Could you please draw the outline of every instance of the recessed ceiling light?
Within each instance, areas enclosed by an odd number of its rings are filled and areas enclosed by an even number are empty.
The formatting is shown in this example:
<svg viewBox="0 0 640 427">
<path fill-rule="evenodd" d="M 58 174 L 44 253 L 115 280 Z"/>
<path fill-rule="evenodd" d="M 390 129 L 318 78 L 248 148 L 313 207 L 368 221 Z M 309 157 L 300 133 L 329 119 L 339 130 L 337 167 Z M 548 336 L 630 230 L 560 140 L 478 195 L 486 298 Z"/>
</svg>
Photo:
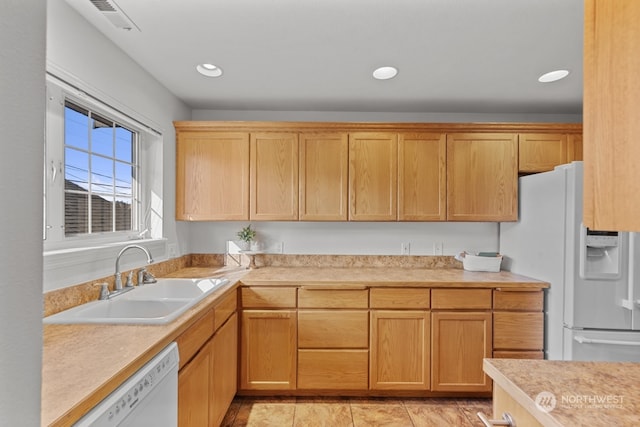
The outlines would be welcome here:
<svg viewBox="0 0 640 427">
<path fill-rule="evenodd" d="M 373 77 L 376 79 L 381 80 L 385 80 L 390 79 L 396 76 L 398 72 L 398 71 L 395 67 L 389 66 L 382 66 L 384 67 L 380 67 L 373 71 Z"/>
<path fill-rule="evenodd" d="M 196 70 L 201 74 L 208 77 L 217 77 L 222 76 L 223 72 L 221 68 L 215 65 L 208 63 L 204 63 L 196 66 Z"/>
<path fill-rule="evenodd" d="M 569 75 L 569 71 L 567 70 L 556 70 L 544 74 L 538 78 L 538 81 L 542 83 L 548 83 L 556 81 L 564 78 Z"/>
</svg>

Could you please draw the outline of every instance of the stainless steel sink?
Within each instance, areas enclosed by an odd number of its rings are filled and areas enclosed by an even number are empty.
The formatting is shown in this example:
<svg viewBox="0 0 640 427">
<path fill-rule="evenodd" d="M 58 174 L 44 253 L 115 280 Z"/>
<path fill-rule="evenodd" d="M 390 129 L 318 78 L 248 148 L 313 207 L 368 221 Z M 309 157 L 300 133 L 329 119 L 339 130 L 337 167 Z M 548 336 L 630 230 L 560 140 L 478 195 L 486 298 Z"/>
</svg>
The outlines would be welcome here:
<svg viewBox="0 0 640 427">
<path fill-rule="evenodd" d="M 214 291 L 230 281 L 225 278 L 208 278 L 204 279 L 158 279 L 157 283 L 141 286 L 123 294 L 107 300 L 98 300 L 87 303 L 44 318 L 44 323 L 54 324 L 95 323 L 144 324 L 164 324 L 173 320 Z"/>
</svg>

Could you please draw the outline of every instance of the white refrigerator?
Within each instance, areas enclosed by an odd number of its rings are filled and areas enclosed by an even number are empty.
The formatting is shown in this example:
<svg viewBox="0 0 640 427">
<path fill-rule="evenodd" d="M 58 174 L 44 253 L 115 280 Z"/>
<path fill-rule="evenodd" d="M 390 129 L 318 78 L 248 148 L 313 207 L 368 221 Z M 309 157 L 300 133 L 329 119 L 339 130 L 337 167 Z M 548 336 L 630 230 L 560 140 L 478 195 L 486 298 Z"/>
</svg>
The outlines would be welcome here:
<svg viewBox="0 0 640 427">
<path fill-rule="evenodd" d="M 582 225 L 583 162 L 575 162 L 557 167 L 553 171 L 526 176 L 519 178 L 519 222 L 500 224 L 500 252 L 504 255 L 503 268 L 513 272 L 549 282 L 551 287 L 545 291 L 545 358 L 553 360 L 640 361 L 640 271 L 635 271 L 640 265 L 640 238 L 634 233 L 588 230 Z"/>
</svg>

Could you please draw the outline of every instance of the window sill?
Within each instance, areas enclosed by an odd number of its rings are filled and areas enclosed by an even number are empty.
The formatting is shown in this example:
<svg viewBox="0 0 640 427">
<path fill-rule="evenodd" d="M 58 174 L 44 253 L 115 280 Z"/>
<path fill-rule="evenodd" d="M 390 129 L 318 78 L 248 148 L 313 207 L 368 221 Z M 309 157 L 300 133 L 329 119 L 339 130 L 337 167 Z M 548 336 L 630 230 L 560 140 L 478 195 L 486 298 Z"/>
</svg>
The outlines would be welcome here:
<svg viewBox="0 0 640 427">
<path fill-rule="evenodd" d="M 116 258 L 121 249 L 130 244 L 134 244 L 142 246 L 149 250 L 155 262 L 167 260 L 167 238 L 160 239 L 129 240 L 123 242 L 111 243 L 82 248 L 64 249 L 43 252 L 43 271 L 44 275 L 43 290 L 45 292 L 107 276 L 114 273 Z M 122 257 L 120 265 L 122 271 L 146 265 L 146 256 L 140 251 L 128 251 L 127 255 Z"/>
</svg>

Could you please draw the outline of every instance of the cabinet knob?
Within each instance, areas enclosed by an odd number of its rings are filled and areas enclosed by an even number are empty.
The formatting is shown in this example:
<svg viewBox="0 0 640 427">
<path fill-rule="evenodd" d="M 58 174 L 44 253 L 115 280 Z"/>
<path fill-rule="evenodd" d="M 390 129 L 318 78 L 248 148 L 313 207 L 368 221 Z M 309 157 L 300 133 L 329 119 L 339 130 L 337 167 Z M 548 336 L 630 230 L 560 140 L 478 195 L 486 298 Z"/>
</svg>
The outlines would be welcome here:
<svg viewBox="0 0 640 427">
<path fill-rule="evenodd" d="M 478 412 L 477 415 L 478 417 L 483 423 L 486 427 L 501 426 L 516 427 L 516 423 L 512 416 L 507 412 L 503 413 L 502 419 L 498 420 L 491 420 L 485 415 L 481 412 Z"/>
</svg>

